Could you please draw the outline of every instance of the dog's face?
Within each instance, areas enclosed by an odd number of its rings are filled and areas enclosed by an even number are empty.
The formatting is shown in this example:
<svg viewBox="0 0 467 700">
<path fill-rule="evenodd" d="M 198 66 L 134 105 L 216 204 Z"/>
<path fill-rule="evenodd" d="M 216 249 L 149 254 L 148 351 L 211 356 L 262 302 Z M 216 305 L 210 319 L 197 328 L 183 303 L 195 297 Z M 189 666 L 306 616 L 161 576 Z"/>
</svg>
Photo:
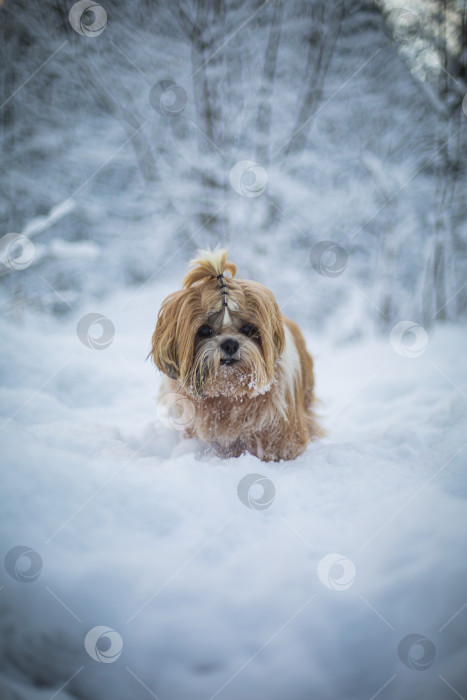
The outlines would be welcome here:
<svg viewBox="0 0 467 700">
<path fill-rule="evenodd" d="M 283 351 L 285 341 L 282 318 L 273 294 L 261 284 L 245 280 L 236 280 L 219 274 L 219 278 L 208 278 L 198 281 L 166 298 L 161 308 L 152 341 L 152 356 L 159 369 L 178 382 L 190 394 L 198 397 L 227 396 L 253 396 L 266 390 L 274 379 L 274 364 Z"/>
</svg>

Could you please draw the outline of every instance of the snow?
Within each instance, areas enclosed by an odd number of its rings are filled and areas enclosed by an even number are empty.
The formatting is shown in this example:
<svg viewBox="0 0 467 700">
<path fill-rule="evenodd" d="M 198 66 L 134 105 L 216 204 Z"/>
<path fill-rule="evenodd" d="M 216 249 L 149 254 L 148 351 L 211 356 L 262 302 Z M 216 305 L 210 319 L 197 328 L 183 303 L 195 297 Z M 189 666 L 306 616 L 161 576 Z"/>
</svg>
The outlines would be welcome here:
<svg viewBox="0 0 467 700">
<path fill-rule="evenodd" d="M 3 566 L 0 572 L 0 697 L 8 699 L 42 700 L 46 698 L 181 699 L 364 699 L 454 698 L 467 692 L 465 667 L 467 606 L 465 540 L 467 483 L 464 465 L 467 379 L 465 350 L 467 330 L 447 323 L 429 331 L 427 349 L 415 360 L 397 354 L 387 338 L 365 334 L 359 341 L 335 343 L 332 336 L 303 328 L 314 357 L 320 410 L 327 435 L 294 461 L 268 465 L 249 455 L 223 461 L 213 456 L 200 456 L 196 443 L 165 427 L 158 418 L 155 398 L 161 377 L 146 357 L 156 314 L 163 297 L 175 288 L 175 278 L 109 296 L 95 308 L 82 308 L 64 319 L 26 312 L 19 324 L 1 321 L 3 377 L 0 399 L 5 472 L 3 477 L 0 550 L 2 563 L 8 552 L 21 544 L 38 552 L 44 565 L 33 582 L 18 581 Z M 110 319 L 116 331 L 112 342 L 101 351 L 86 346 L 76 335 L 78 320 L 92 311 Z M 397 654 L 401 641 L 412 633 L 430 639 L 437 655 L 422 672 L 404 665 Z M 240 480 L 253 473 L 273 482 L 273 504 L 263 509 L 248 508 L 238 492 Z M 101 664 L 85 647 L 85 636 L 97 625 L 113 629 L 116 658 Z M 249 500 L 261 498 L 261 487 L 253 485 Z M 412 659 L 419 659 L 421 646 L 412 647 Z"/>
<path fill-rule="evenodd" d="M 23 235 L 31 238 L 36 235 L 43 232 L 69 214 L 75 209 L 76 204 L 72 199 L 68 199 L 63 202 L 53 207 L 47 216 L 38 217 L 29 222 L 22 234 Z"/>
</svg>

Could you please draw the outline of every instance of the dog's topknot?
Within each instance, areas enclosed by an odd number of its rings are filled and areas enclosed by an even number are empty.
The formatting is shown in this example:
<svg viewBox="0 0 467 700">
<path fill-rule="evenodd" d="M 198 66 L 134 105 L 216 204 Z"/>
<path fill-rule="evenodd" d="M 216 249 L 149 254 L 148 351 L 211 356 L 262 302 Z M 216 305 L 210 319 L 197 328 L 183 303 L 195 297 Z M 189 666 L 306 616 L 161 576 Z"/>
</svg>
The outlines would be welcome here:
<svg viewBox="0 0 467 700">
<path fill-rule="evenodd" d="M 230 272 L 232 279 L 236 273 L 236 264 L 227 261 L 227 249 L 216 247 L 213 251 L 209 248 L 203 250 L 199 250 L 196 257 L 190 261 L 191 270 L 185 276 L 183 282 L 183 287 L 188 288 L 197 282 L 211 278 L 217 278 L 226 271 Z"/>
</svg>

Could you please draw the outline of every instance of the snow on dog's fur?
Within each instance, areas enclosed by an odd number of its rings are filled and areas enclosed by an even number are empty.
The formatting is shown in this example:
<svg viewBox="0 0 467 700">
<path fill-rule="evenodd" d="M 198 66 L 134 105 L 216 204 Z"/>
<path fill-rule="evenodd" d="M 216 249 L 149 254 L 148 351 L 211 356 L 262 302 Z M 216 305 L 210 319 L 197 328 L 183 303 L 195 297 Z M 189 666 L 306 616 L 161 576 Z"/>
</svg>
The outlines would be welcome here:
<svg viewBox="0 0 467 700">
<path fill-rule="evenodd" d="M 247 450 L 263 460 L 293 459 L 304 450 L 309 441 L 320 434 L 313 413 L 314 393 L 313 360 L 306 348 L 302 333 L 296 324 L 283 316 L 271 291 L 259 282 L 235 278 L 236 266 L 227 260 L 227 250 L 218 248 L 199 252 L 184 280 L 182 289 L 168 296 L 163 302 L 152 339 L 152 356 L 156 365 L 166 376 L 161 392 L 162 402 L 171 394 L 178 394 L 193 407 L 186 433 L 208 443 L 222 456 L 236 456 Z"/>
</svg>

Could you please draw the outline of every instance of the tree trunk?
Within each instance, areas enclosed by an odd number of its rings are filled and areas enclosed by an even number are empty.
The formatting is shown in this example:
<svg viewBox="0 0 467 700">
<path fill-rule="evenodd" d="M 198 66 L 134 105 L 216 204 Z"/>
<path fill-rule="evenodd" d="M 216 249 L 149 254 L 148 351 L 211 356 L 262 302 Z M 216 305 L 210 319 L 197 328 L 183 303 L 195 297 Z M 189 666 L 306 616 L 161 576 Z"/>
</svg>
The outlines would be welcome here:
<svg viewBox="0 0 467 700">
<path fill-rule="evenodd" d="M 285 150 L 286 155 L 299 153 L 304 149 L 314 116 L 321 100 L 325 79 L 332 57 L 334 49 L 340 30 L 345 10 L 343 2 L 339 2 L 329 19 L 322 19 L 320 31 L 318 51 L 312 39 L 310 39 L 310 46 L 305 74 L 310 76 L 308 80 L 308 86 L 295 124 Z"/>
<path fill-rule="evenodd" d="M 276 0 L 274 7 L 268 42 L 265 54 L 262 81 L 259 97 L 259 104 L 257 120 L 257 133 L 256 158 L 261 165 L 267 166 L 269 162 L 270 133 L 272 114 L 272 103 L 271 99 L 273 90 L 277 59 L 281 33 L 283 14 L 283 4 L 281 0 Z"/>
</svg>

